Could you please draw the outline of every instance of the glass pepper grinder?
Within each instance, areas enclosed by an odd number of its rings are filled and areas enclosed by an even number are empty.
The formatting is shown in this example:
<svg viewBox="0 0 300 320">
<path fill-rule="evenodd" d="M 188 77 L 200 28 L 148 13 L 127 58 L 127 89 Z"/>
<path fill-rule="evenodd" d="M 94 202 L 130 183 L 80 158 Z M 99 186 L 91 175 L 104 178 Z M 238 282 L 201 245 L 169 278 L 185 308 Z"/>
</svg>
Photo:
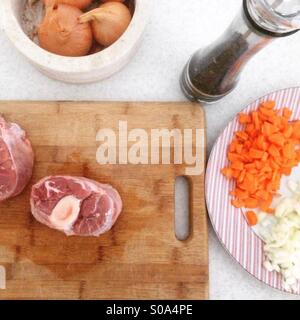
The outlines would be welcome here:
<svg viewBox="0 0 300 320">
<path fill-rule="evenodd" d="M 241 11 L 234 20 L 226 32 L 214 43 L 207 48 L 198 50 L 192 57 L 187 64 L 183 72 L 181 79 L 181 86 L 186 97 L 192 101 L 198 101 L 208 103 L 213 103 L 221 99 L 230 93 L 236 86 L 241 72 L 248 61 L 258 52 L 274 40 L 283 37 L 293 34 L 300 29 L 300 0 L 243 0 L 243 6 Z"/>
</svg>

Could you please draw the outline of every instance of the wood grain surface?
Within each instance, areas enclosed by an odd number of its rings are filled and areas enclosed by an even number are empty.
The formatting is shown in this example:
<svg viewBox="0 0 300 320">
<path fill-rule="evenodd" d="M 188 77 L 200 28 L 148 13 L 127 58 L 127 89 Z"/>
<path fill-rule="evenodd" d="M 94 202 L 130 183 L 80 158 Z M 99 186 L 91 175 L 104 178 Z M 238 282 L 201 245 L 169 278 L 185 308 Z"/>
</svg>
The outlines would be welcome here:
<svg viewBox="0 0 300 320">
<path fill-rule="evenodd" d="M 135 128 L 144 129 L 148 132 L 156 128 L 201 129 L 205 127 L 204 113 L 200 106 L 188 103 L 167 103 L 45 102 L 0 102 L 0 112 L 7 120 L 17 122 L 27 131 L 35 152 L 35 167 L 31 183 L 20 196 L 0 204 L 0 265 L 6 268 L 6 290 L 0 290 L 0 299 L 206 299 L 208 295 L 208 260 L 207 225 L 204 196 L 204 174 L 188 177 L 191 193 L 190 200 L 192 227 L 190 237 L 185 241 L 176 240 L 174 228 L 174 184 L 177 176 L 185 175 L 186 164 L 178 165 L 119 165 L 99 165 L 96 160 L 96 151 L 100 144 L 96 140 L 97 131 L 102 128 L 111 128 L 117 131 L 119 120 L 128 121 L 128 130 Z M 29 199 L 31 185 L 44 176 L 62 174 L 84 176 L 105 183 L 111 184 L 118 189 L 124 202 L 124 209 L 114 228 L 106 234 L 98 238 L 67 237 L 58 231 L 52 230 L 35 221 L 30 212 Z M 203 144 L 203 160 L 206 146 Z"/>
</svg>

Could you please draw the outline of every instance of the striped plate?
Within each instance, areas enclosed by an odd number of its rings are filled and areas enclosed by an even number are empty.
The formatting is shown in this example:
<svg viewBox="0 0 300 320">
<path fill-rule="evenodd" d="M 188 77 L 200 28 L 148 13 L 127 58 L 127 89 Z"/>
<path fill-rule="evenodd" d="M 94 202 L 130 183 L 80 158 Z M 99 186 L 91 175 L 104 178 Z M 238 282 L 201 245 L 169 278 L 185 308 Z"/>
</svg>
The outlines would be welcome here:
<svg viewBox="0 0 300 320">
<path fill-rule="evenodd" d="M 251 274 L 259 280 L 274 288 L 285 291 L 282 285 L 281 276 L 275 272 L 269 273 L 263 266 L 263 243 L 248 225 L 245 219 L 241 209 L 234 208 L 231 204 L 231 199 L 228 193 L 234 188 L 234 183 L 224 178 L 220 172 L 222 168 L 228 166 L 228 161 L 226 155 L 228 146 L 233 137 L 235 132 L 241 129 L 237 116 L 226 128 L 216 142 L 210 156 L 207 169 L 205 186 L 207 207 L 212 224 L 218 237 L 231 256 L 245 269 Z M 247 113 L 256 109 L 262 101 L 275 100 L 277 108 L 288 107 L 293 110 L 293 116 L 292 120 L 300 119 L 300 88 L 289 88 L 272 93 L 265 96 L 250 104 L 244 111 Z M 300 295 L 300 282 L 295 293 Z"/>
</svg>

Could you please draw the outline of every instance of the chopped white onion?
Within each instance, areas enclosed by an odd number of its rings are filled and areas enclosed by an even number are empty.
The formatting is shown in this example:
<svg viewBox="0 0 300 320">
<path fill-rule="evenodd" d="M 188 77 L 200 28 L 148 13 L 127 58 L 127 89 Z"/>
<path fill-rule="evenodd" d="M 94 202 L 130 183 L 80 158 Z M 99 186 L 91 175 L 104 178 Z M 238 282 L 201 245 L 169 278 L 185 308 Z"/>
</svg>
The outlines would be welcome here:
<svg viewBox="0 0 300 320">
<path fill-rule="evenodd" d="M 283 284 L 286 290 L 292 291 L 294 290 L 298 280 L 300 280 L 300 192 L 299 194 L 300 185 L 294 182 L 290 182 L 288 186 L 293 195 L 290 197 L 282 197 L 275 209 L 275 214 L 276 220 L 271 229 L 264 238 L 265 242 L 264 250 L 265 254 L 265 258 L 264 267 L 271 272 L 276 271 L 282 274 L 284 283 Z"/>
</svg>

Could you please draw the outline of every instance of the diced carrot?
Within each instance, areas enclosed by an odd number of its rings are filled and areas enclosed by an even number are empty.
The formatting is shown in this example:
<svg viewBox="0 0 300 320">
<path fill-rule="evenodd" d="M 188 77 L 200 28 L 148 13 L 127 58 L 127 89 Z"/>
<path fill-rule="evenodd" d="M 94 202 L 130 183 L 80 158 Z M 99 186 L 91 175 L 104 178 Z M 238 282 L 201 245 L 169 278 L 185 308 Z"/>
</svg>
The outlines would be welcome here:
<svg viewBox="0 0 300 320">
<path fill-rule="evenodd" d="M 265 101 L 259 106 L 258 110 L 248 114 L 240 113 L 239 118 L 240 122 L 245 128 L 235 133 L 235 137 L 229 146 L 229 151 L 227 155 L 230 162 L 229 167 L 222 170 L 222 174 L 229 179 L 234 179 L 236 185 L 234 190 L 229 194 L 233 197 L 232 204 L 238 208 L 245 207 L 253 209 L 257 208 L 269 213 L 275 213 L 271 207 L 272 199 L 279 189 L 282 175 L 287 175 L 291 174 L 293 168 L 299 164 L 300 160 L 300 149 L 297 148 L 300 143 L 300 121 L 288 123 L 292 113 L 290 109 L 286 108 L 280 110 L 275 110 L 275 101 Z"/>
<path fill-rule="evenodd" d="M 254 179 L 255 179 L 254 175 L 250 174 L 252 173 L 247 172 L 246 174 L 246 178 L 250 181 L 249 182 L 253 183 Z"/>
<path fill-rule="evenodd" d="M 263 190 L 258 190 L 256 194 L 259 199 L 267 201 L 269 199 L 270 195 L 267 191 Z"/>
<path fill-rule="evenodd" d="M 243 187 L 244 190 L 248 191 L 250 195 L 252 195 L 256 193 L 258 189 L 258 179 L 253 177 L 251 180 L 246 175 L 245 179 L 242 185 L 241 184 L 241 188 Z"/>
<path fill-rule="evenodd" d="M 236 143 L 233 141 L 229 146 L 229 151 L 230 153 L 234 153 L 236 150 Z"/>
<path fill-rule="evenodd" d="M 270 159 L 269 163 L 272 169 L 275 170 L 279 170 L 280 168 L 280 166 L 272 159 Z"/>
<path fill-rule="evenodd" d="M 245 191 L 248 190 L 249 190 L 249 186 L 250 180 L 249 182 L 248 178 L 245 177 L 242 183 L 239 184 L 239 188 Z"/>
<path fill-rule="evenodd" d="M 255 129 L 258 130 L 260 129 L 260 123 L 259 116 L 258 112 L 253 112 L 252 115 L 252 117 Z"/>
<path fill-rule="evenodd" d="M 266 151 L 269 145 L 265 139 L 261 134 L 256 140 L 256 144 L 257 148 L 261 150 Z"/>
<path fill-rule="evenodd" d="M 265 212 L 269 212 L 267 211 L 269 210 L 272 203 L 272 200 L 268 199 L 270 200 L 262 201 L 260 203 L 260 209 Z"/>
<path fill-rule="evenodd" d="M 290 126 L 288 126 L 283 132 L 284 137 L 288 139 L 289 137 L 290 139 L 293 134 L 293 128 Z"/>
<path fill-rule="evenodd" d="M 241 154 L 243 150 L 243 145 L 241 144 L 237 144 L 236 147 L 236 152 L 239 154 Z"/>
<path fill-rule="evenodd" d="M 292 168 L 298 165 L 299 162 L 295 159 L 290 160 L 286 161 L 284 165 L 283 166 L 291 167 Z"/>
<path fill-rule="evenodd" d="M 239 116 L 239 122 L 242 124 L 246 124 L 251 122 L 251 120 L 250 116 L 246 115 L 248 114 L 240 113 Z"/>
<path fill-rule="evenodd" d="M 254 209 L 257 208 L 258 204 L 258 200 L 253 198 L 248 198 L 244 200 L 244 204 L 246 208 Z"/>
<path fill-rule="evenodd" d="M 268 172 L 273 172 L 272 167 L 268 164 L 266 164 L 262 167 L 261 172 L 267 173 Z"/>
<path fill-rule="evenodd" d="M 259 161 L 256 161 L 254 162 L 256 167 L 258 170 L 262 169 L 262 168 L 264 164 L 263 163 Z"/>
<path fill-rule="evenodd" d="M 262 126 L 262 131 L 263 135 L 265 135 L 267 137 L 271 136 L 273 134 L 278 132 L 279 130 L 279 128 L 268 122 L 265 122 Z"/>
<path fill-rule="evenodd" d="M 283 175 L 290 176 L 292 172 L 292 168 L 290 167 L 284 167 L 280 169 L 280 171 Z"/>
<path fill-rule="evenodd" d="M 244 147 L 247 149 L 249 149 L 252 145 L 250 141 L 245 141 L 244 143 Z"/>
<path fill-rule="evenodd" d="M 283 155 L 286 159 L 294 159 L 295 157 L 295 146 L 293 144 L 289 143 L 288 143 L 283 147 L 282 151 Z"/>
<path fill-rule="evenodd" d="M 281 157 L 274 157 L 273 159 L 275 163 L 281 167 L 282 166 L 282 162 Z"/>
<path fill-rule="evenodd" d="M 246 214 L 246 218 L 248 222 L 248 223 L 250 226 L 254 226 L 257 225 L 258 221 L 258 218 L 255 212 L 253 211 L 247 211 Z"/>
<path fill-rule="evenodd" d="M 274 111 L 263 107 L 260 107 L 259 110 L 260 113 L 265 116 L 271 118 L 273 118 L 275 115 Z"/>
<path fill-rule="evenodd" d="M 269 117 L 268 121 L 270 122 L 277 127 L 279 127 L 281 123 L 281 118 L 276 116 L 272 117 Z"/>
<path fill-rule="evenodd" d="M 243 161 L 243 156 L 238 154 L 229 152 L 228 155 L 229 162 L 230 161 L 232 162 Z"/>
<path fill-rule="evenodd" d="M 231 166 L 232 169 L 242 171 L 244 167 L 243 162 L 239 161 L 235 161 L 237 162 L 233 162 Z"/>
<path fill-rule="evenodd" d="M 269 193 L 273 192 L 273 187 L 271 182 L 269 182 L 266 184 L 266 188 L 267 192 L 271 192 Z"/>
<path fill-rule="evenodd" d="M 264 184 L 263 183 L 267 178 L 265 174 L 263 173 L 262 175 L 262 173 L 258 175 L 259 188 L 257 189 L 262 190 L 266 189 Z"/>
<path fill-rule="evenodd" d="M 254 175 L 256 175 L 260 172 L 256 169 L 251 169 L 249 170 L 248 171 L 248 172 Z"/>
<path fill-rule="evenodd" d="M 265 153 L 266 152 L 256 149 L 250 149 L 249 154 L 250 157 L 254 159 L 262 159 Z"/>
<path fill-rule="evenodd" d="M 270 109 L 274 109 L 276 105 L 276 102 L 274 101 L 270 101 L 272 100 L 261 103 L 261 105 L 263 108 Z"/>
<path fill-rule="evenodd" d="M 242 171 L 237 179 L 238 184 L 239 183 L 242 183 L 244 181 L 246 174 L 246 170 L 242 170 Z"/>
<path fill-rule="evenodd" d="M 223 168 L 221 172 L 226 178 L 231 179 L 233 176 L 233 170 L 230 168 Z"/>
<path fill-rule="evenodd" d="M 271 176 L 272 180 L 270 181 L 274 182 L 275 181 L 278 174 L 278 171 L 276 170 L 274 171 L 273 171 Z"/>
<path fill-rule="evenodd" d="M 246 127 L 246 130 L 245 130 L 248 135 L 252 137 L 257 134 L 256 133 L 255 127 L 253 123 L 249 123 Z"/>
<path fill-rule="evenodd" d="M 233 170 L 232 173 L 232 178 L 237 179 L 238 179 L 238 178 L 240 175 L 240 171 L 236 170 Z"/>
<path fill-rule="evenodd" d="M 274 157 L 275 158 L 276 158 L 280 157 L 280 152 L 278 148 L 274 145 L 272 144 L 269 148 L 268 150 L 270 155 Z"/>
<path fill-rule="evenodd" d="M 238 187 L 235 191 L 235 196 L 240 199 L 243 200 L 247 199 L 249 197 L 249 193 L 248 192 L 241 189 L 238 189 Z"/>
<path fill-rule="evenodd" d="M 242 201 L 238 200 L 232 200 L 231 203 L 235 208 L 239 208 L 238 209 L 243 207 L 244 205 L 244 203 Z"/>
<path fill-rule="evenodd" d="M 268 138 L 270 142 L 275 144 L 281 147 L 283 146 L 285 142 L 285 139 L 283 135 L 284 134 L 278 133 L 274 134 L 273 134 L 270 136 Z"/>
<path fill-rule="evenodd" d="M 264 152 L 264 154 L 261 160 L 263 161 L 261 162 L 266 162 L 268 160 L 268 156 L 269 156 L 267 152 Z"/>
<path fill-rule="evenodd" d="M 281 123 L 280 130 L 282 131 L 286 130 L 287 127 L 288 129 L 289 120 L 286 118 L 281 118 Z"/>
<path fill-rule="evenodd" d="M 293 126 L 293 133 L 292 137 L 298 139 L 300 138 L 300 121 L 296 121 L 292 126 Z"/>
<path fill-rule="evenodd" d="M 247 163 L 249 164 L 245 164 L 244 167 L 246 170 L 257 169 L 256 164 L 254 163 Z"/>
<path fill-rule="evenodd" d="M 248 138 L 248 134 L 244 132 L 243 132 L 239 131 L 241 132 L 236 132 L 236 137 L 241 140 L 244 141 L 246 141 Z"/>
<path fill-rule="evenodd" d="M 290 119 L 290 118 L 292 115 L 292 111 L 288 108 L 283 108 L 283 117 L 289 119 Z"/>
<path fill-rule="evenodd" d="M 298 146 L 300 143 L 300 139 L 295 138 L 291 137 L 290 139 L 289 137 L 289 141 L 295 145 L 296 146 Z"/>
</svg>

